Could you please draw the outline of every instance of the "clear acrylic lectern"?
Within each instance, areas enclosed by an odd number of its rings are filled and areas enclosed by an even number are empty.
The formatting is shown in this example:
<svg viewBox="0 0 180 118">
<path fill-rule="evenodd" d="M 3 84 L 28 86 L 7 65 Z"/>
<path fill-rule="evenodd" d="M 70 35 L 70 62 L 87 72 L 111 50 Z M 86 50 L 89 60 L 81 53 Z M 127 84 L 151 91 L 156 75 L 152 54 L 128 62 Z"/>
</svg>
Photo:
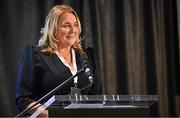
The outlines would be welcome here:
<svg viewBox="0 0 180 118">
<path fill-rule="evenodd" d="M 44 109 L 48 109 L 49 111 L 49 116 L 52 117 L 75 117 L 73 116 L 80 117 L 118 117 L 122 116 L 126 117 L 137 116 L 143 116 L 147 117 L 150 116 L 150 111 L 153 104 L 157 103 L 158 99 L 158 95 L 54 95 L 31 116 L 35 117 L 39 115 Z"/>
</svg>

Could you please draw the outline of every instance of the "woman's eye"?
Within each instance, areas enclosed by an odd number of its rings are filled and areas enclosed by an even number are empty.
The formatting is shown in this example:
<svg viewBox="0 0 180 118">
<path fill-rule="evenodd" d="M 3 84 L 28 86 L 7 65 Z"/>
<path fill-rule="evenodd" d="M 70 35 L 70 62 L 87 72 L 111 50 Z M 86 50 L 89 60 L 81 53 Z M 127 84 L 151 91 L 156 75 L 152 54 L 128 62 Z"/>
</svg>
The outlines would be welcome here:
<svg viewBox="0 0 180 118">
<path fill-rule="evenodd" d="M 72 25 L 70 24 L 64 24 L 60 27 L 64 28 L 68 28 L 77 27 L 79 26 L 78 23 L 76 23 Z"/>
<path fill-rule="evenodd" d="M 69 26 L 71 25 L 62 25 L 62 27 L 67 28 L 71 27 Z"/>
<path fill-rule="evenodd" d="M 73 25 L 77 27 L 78 27 L 78 23 L 77 23 L 75 24 Z"/>
</svg>

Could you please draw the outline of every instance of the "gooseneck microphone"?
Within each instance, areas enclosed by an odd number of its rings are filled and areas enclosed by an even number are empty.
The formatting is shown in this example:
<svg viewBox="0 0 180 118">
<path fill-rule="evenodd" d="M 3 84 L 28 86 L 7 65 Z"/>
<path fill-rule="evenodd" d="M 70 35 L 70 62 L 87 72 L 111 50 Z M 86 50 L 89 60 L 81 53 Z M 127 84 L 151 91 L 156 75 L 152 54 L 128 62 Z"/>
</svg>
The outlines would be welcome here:
<svg viewBox="0 0 180 118">
<path fill-rule="evenodd" d="M 79 90 L 80 92 L 86 89 L 87 88 L 91 87 L 93 83 L 93 75 L 91 70 L 89 61 L 88 57 L 86 53 L 84 53 L 81 57 L 81 59 L 83 63 L 83 65 L 84 71 L 90 82 L 89 84 Z"/>
<path fill-rule="evenodd" d="M 84 71 L 90 82 L 91 84 L 93 81 L 93 75 L 91 71 L 90 65 L 87 54 L 85 52 L 82 56 L 83 65 Z"/>
</svg>

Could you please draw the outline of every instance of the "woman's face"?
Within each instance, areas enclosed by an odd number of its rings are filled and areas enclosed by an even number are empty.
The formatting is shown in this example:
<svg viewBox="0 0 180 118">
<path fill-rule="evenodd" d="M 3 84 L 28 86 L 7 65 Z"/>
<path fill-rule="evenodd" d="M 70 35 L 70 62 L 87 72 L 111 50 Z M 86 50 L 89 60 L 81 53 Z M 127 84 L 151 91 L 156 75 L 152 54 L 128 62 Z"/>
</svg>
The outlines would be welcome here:
<svg viewBox="0 0 180 118">
<path fill-rule="evenodd" d="M 59 42 L 60 49 L 61 48 L 71 47 L 79 37 L 80 32 L 79 29 L 79 25 L 75 16 L 73 15 L 75 14 L 69 13 L 63 13 L 58 22 L 58 27 L 54 36 L 55 36 L 55 37 Z"/>
</svg>

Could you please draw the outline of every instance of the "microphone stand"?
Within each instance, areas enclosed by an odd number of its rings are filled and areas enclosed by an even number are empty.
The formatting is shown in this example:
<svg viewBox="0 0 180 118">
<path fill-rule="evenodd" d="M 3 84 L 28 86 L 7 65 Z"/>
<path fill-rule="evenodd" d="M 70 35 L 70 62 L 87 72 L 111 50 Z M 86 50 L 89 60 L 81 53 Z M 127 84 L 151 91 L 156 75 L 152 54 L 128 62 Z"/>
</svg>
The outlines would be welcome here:
<svg viewBox="0 0 180 118">
<path fill-rule="evenodd" d="M 80 69 L 80 70 L 76 72 L 76 74 L 72 76 L 62 83 L 52 90 L 45 95 L 41 98 L 34 104 L 28 108 L 27 108 L 17 115 L 15 118 L 20 117 L 21 117 L 27 113 L 29 112 L 29 110 L 38 104 L 42 101 L 46 99 L 48 97 L 52 96 L 57 90 L 61 88 L 66 84 L 72 79 L 77 76 L 77 75 L 83 71 L 84 71 L 84 68 Z"/>
</svg>

